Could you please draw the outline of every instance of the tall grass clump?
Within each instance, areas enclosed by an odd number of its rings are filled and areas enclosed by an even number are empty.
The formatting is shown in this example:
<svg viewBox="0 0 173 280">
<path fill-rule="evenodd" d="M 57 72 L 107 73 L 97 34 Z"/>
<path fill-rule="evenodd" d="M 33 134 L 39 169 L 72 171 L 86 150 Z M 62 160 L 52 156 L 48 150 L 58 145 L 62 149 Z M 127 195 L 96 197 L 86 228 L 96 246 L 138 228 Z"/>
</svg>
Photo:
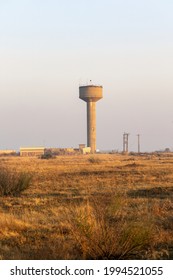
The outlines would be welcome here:
<svg viewBox="0 0 173 280">
<path fill-rule="evenodd" d="M 102 207 L 99 203 L 95 206 L 88 203 L 85 205 L 77 207 L 72 211 L 71 219 L 69 221 L 71 234 L 74 241 L 75 246 L 79 251 L 81 255 L 81 258 L 86 259 L 142 259 L 151 256 L 151 252 L 152 250 L 154 237 L 152 224 L 140 221 L 130 221 L 126 220 L 123 216 L 116 217 L 116 215 L 109 216 L 110 214 L 109 208 Z M 117 214 L 119 215 L 120 211 L 118 210 Z"/>
<path fill-rule="evenodd" d="M 101 159 L 97 157 L 93 156 L 92 156 L 88 158 L 89 163 L 96 164 L 97 164 L 101 163 Z"/>
<path fill-rule="evenodd" d="M 17 196 L 19 195 L 30 186 L 32 177 L 32 175 L 28 173 L 22 172 L 17 172 L 14 170 L 10 170 L 9 168 L 2 166 L 0 168 L 0 196 Z"/>
</svg>

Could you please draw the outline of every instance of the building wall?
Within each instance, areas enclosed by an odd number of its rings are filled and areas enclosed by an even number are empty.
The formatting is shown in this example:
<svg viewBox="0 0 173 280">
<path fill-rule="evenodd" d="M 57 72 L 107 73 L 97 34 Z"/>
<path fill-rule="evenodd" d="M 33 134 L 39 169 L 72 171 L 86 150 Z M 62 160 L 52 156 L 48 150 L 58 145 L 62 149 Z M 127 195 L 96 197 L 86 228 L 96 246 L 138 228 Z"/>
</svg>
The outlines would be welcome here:
<svg viewBox="0 0 173 280">
<path fill-rule="evenodd" d="M 86 147 L 82 149 L 82 153 L 85 154 L 90 154 L 91 152 L 91 148 L 90 147 Z"/>
<path fill-rule="evenodd" d="M 45 148 L 43 147 L 39 148 L 35 147 L 31 148 L 20 148 L 20 156 L 26 156 L 30 157 L 35 156 L 39 156 L 44 155 L 45 151 Z"/>
</svg>

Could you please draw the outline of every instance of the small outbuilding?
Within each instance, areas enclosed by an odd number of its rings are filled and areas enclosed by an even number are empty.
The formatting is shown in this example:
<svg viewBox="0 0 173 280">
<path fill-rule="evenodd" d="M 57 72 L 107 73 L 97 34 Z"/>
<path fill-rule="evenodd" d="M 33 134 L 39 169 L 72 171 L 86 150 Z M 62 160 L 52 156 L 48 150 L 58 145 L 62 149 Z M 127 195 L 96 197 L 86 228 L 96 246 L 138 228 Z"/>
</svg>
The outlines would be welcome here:
<svg viewBox="0 0 173 280">
<path fill-rule="evenodd" d="M 45 152 L 45 148 L 43 147 L 21 147 L 20 150 L 20 156 L 28 156 L 26 157 L 39 156 L 44 155 Z"/>
<path fill-rule="evenodd" d="M 86 147 L 82 148 L 82 154 L 90 154 L 91 152 L 91 147 Z"/>
</svg>

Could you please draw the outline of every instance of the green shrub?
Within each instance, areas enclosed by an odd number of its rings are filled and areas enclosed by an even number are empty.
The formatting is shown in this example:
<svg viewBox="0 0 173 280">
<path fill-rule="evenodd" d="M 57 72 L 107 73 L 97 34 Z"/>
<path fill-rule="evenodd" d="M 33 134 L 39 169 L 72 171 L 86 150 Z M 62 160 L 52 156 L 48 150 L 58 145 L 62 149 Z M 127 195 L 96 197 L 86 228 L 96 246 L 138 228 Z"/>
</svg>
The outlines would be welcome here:
<svg viewBox="0 0 173 280">
<path fill-rule="evenodd" d="M 51 153 L 46 153 L 42 155 L 41 154 L 41 159 L 52 159 L 56 157 Z"/>
<path fill-rule="evenodd" d="M 19 173 L 14 170 L 11 170 L 6 167 L 0 167 L 0 196 L 17 196 L 26 189 L 30 186 L 31 180 L 32 178 L 31 174 L 25 173 Z"/>
</svg>

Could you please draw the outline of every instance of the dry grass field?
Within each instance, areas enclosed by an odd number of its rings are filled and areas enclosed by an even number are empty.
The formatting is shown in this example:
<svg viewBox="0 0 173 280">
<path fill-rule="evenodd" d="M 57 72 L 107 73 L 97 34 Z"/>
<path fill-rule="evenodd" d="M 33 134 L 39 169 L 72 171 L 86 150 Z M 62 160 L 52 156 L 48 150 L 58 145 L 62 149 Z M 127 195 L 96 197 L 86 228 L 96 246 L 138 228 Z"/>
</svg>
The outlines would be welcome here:
<svg viewBox="0 0 173 280">
<path fill-rule="evenodd" d="M 10 157 L 0 157 L 0 168 L 7 168 L 16 172 L 26 172 L 33 175 L 30 186 L 18 196 L 0 196 L 0 259 L 173 259 L 173 155 L 169 154 L 134 156 L 130 155 L 109 154 L 104 155 L 59 156 L 50 160 L 34 158 Z"/>
</svg>

